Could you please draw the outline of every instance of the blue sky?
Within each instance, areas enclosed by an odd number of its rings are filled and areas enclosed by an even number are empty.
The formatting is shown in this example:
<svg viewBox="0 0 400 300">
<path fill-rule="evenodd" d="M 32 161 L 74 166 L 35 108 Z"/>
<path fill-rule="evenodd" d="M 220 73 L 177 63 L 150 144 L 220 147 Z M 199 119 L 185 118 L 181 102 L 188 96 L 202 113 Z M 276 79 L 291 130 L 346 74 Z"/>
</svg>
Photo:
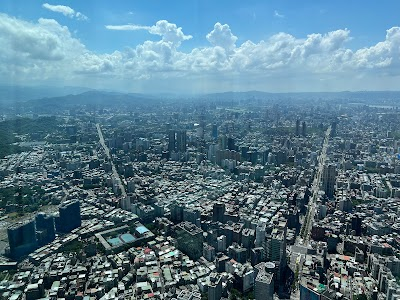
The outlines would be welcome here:
<svg viewBox="0 0 400 300">
<path fill-rule="evenodd" d="M 0 4 L 0 42 L 3 46 L 0 50 L 0 84 L 43 85 L 74 85 L 134 92 L 165 92 L 190 93 L 235 90 L 239 91 L 256 90 L 279 92 L 302 91 L 379 90 L 391 90 L 398 89 L 400 70 L 400 1 L 394 1 L 179 1 L 93 1 L 42 1 L 2 0 Z"/>
</svg>

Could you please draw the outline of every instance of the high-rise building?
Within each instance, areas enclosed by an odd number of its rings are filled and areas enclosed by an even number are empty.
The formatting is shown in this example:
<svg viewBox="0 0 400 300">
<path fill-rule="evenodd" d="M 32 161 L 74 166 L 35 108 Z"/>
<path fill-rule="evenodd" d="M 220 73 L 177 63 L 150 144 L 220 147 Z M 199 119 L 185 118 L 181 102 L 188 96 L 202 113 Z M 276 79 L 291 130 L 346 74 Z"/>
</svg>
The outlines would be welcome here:
<svg viewBox="0 0 400 300">
<path fill-rule="evenodd" d="M 217 273 L 211 273 L 210 276 L 210 283 L 208 287 L 208 299 L 211 300 L 220 300 L 222 296 L 222 275 Z"/>
<path fill-rule="evenodd" d="M 181 130 L 176 132 L 176 148 L 178 152 L 186 152 L 187 146 L 187 135 L 186 130 Z"/>
<path fill-rule="evenodd" d="M 298 118 L 296 121 L 296 125 L 295 134 L 296 136 L 300 136 L 300 121 Z"/>
<path fill-rule="evenodd" d="M 224 252 L 227 248 L 227 240 L 225 235 L 220 235 L 222 236 L 217 237 L 217 251 L 220 252 Z"/>
<path fill-rule="evenodd" d="M 255 247 L 261 247 L 263 244 L 265 240 L 266 227 L 266 223 L 264 222 L 259 222 L 256 228 L 256 234 Z"/>
<path fill-rule="evenodd" d="M 226 135 L 222 135 L 220 136 L 219 137 L 219 149 L 227 149 L 228 147 L 228 139 Z"/>
<path fill-rule="evenodd" d="M 187 255 L 192 259 L 196 260 L 202 256 L 203 244 L 203 232 L 200 228 L 193 224 L 189 222 L 182 222 L 176 226 L 177 248 Z"/>
<path fill-rule="evenodd" d="M 46 244 L 49 243 L 55 239 L 55 229 L 54 216 L 50 215 L 46 215 L 46 214 L 42 212 L 37 214 L 35 218 L 36 226 L 36 230 L 39 247 Z"/>
<path fill-rule="evenodd" d="M 336 168 L 334 164 L 326 164 L 323 169 L 322 180 L 322 187 L 324 191 L 328 198 L 332 198 L 334 194 L 334 190 L 336 178 Z"/>
<path fill-rule="evenodd" d="M 184 207 L 181 203 L 175 202 L 173 202 L 170 209 L 171 213 L 171 221 L 175 223 L 179 223 L 183 221 L 183 213 Z"/>
<path fill-rule="evenodd" d="M 172 129 L 168 131 L 168 151 L 173 152 L 171 151 L 175 151 L 176 138 L 175 135 L 175 130 L 172 130 Z"/>
<path fill-rule="evenodd" d="M 352 226 L 352 230 L 354 230 L 356 236 L 361 236 L 362 226 L 362 218 L 358 215 L 353 215 L 351 221 Z"/>
<path fill-rule="evenodd" d="M 286 266 L 287 261 L 286 260 L 286 245 L 287 225 L 287 221 L 280 221 L 272 230 L 271 234 L 267 236 L 267 237 L 264 243 L 264 249 L 266 256 L 266 260 L 271 262 L 275 262 L 278 266 L 277 271 L 277 281 L 281 282 Z"/>
<path fill-rule="evenodd" d="M 187 221 L 192 223 L 199 227 L 201 226 L 201 220 L 200 222 L 201 215 L 200 211 L 196 209 L 192 208 L 184 208 L 183 211 L 183 221 Z"/>
<path fill-rule="evenodd" d="M 63 233 L 67 233 L 81 226 L 80 204 L 79 200 L 75 199 L 73 200 L 69 200 L 62 203 L 59 208 L 59 220 L 57 228 L 58 231 Z"/>
<path fill-rule="evenodd" d="M 212 137 L 215 139 L 219 138 L 218 137 L 218 126 L 217 124 L 213 124 L 212 127 Z"/>
<path fill-rule="evenodd" d="M 273 274 L 265 272 L 260 270 L 257 275 L 255 280 L 254 291 L 254 295 L 256 300 L 273 300 L 274 298 L 274 283 Z M 265 263 L 259 263 L 263 265 Z"/>
<path fill-rule="evenodd" d="M 304 120 L 302 123 L 302 136 L 305 137 L 306 135 L 306 123 Z"/>
<path fill-rule="evenodd" d="M 228 137 L 227 144 L 228 150 L 236 150 L 235 141 L 235 139 L 231 137 Z"/>
<path fill-rule="evenodd" d="M 214 222 L 218 222 L 216 221 L 223 223 L 224 221 L 225 208 L 225 204 L 223 203 L 214 203 L 213 208 L 213 212 L 212 219 Z"/>
<path fill-rule="evenodd" d="M 215 252 L 215 248 L 212 246 L 206 243 L 204 243 L 203 246 L 203 257 L 207 260 L 211 262 L 214 261 L 216 253 Z"/>
<path fill-rule="evenodd" d="M 7 230 L 10 252 L 10 256 L 15 259 L 18 259 L 34 251 L 38 246 L 37 238 L 36 233 L 36 225 L 34 219 L 22 222 L 11 225 Z"/>
</svg>

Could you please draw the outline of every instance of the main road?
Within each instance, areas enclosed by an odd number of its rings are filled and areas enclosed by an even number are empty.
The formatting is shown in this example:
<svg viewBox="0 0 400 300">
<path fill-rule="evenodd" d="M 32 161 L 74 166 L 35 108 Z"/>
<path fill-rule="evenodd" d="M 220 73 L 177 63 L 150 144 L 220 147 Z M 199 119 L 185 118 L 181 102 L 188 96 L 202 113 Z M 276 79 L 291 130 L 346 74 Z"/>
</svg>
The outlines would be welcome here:
<svg viewBox="0 0 400 300">
<path fill-rule="evenodd" d="M 312 226 L 316 211 L 316 204 L 318 197 L 320 186 L 322 176 L 327 154 L 327 151 L 329 143 L 329 139 L 331 131 L 331 126 L 329 126 L 325 133 L 325 138 L 323 144 L 322 150 L 318 158 L 318 167 L 316 175 L 314 178 L 312 186 L 312 195 L 309 200 L 307 213 L 303 223 L 301 232 L 303 232 L 302 237 L 304 241 L 299 241 L 306 246 L 310 237 Z"/>
<path fill-rule="evenodd" d="M 126 198 L 127 194 L 125 188 L 119 175 L 116 169 L 111 156 L 110 151 L 108 147 L 105 143 L 105 142 L 102 131 L 99 124 L 97 122 L 96 126 L 99 138 L 100 143 L 104 150 L 108 159 L 111 164 L 112 168 L 113 176 L 117 181 L 123 198 Z"/>
<path fill-rule="evenodd" d="M 313 181 L 311 190 L 312 194 L 309 200 L 308 205 L 308 209 L 305 217 L 303 223 L 301 230 L 301 235 L 297 237 L 295 244 L 290 248 L 289 253 L 291 257 L 291 260 L 290 267 L 294 273 L 297 268 L 298 275 L 295 280 L 299 280 L 302 277 L 303 265 L 307 251 L 308 242 L 311 234 L 312 224 L 315 216 L 316 210 L 316 203 L 318 199 L 319 189 L 327 154 L 327 151 L 329 143 L 329 139 L 331 130 L 331 126 L 329 126 L 325 133 L 325 138 L 323 143 L 322 150 L 318 158 L 318 167 Z M 299 299 L 299 290 L 297 289 L 291 294 L 291 299 Z"/>
</svg>

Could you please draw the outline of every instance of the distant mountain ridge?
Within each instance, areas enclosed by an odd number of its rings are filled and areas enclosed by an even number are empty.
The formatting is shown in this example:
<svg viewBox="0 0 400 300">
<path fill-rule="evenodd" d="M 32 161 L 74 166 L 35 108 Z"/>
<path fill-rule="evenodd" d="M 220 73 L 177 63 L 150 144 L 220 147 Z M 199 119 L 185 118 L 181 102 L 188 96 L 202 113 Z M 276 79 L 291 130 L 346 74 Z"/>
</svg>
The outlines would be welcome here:
<svg viewBox="0 0 400 300">
<path fill-rule="evenodd" d="M 336 92 L 299 92 L 277 93 L 257 91 L 234 92 L 232 91 L 217 93 L 209 93 L 187 96 L 161 93 L 157 94 L 128 93 L 113 91 L 104 91 L 84 88 L 82 87 L 29 87 L 7 86 L 0 86 L 0 104 L 9 105 L 20 103 L 31 107 L 36 106 L 49 105 L 63 107 L 67 105 L 108 105 L 112 102 L 121 104 L 138 103 L 153 101 L 157 101 L 178 99 L 182 100 L 186 99 L 203 101 L 212 100 L 245 100 L 252 99 L 269 100 L 289 99 L 293 100 L 300 99 L 306 100 L 330 99 L 340 99 L 354 101 L 369 102 L 369 100 L 376 99 L 383 101 L 400 101 L 400 91 L 360 91 L 352 92 L 348 91 Z"/>
<path fill-rule="evenodd" d="M 78 94 L 94 90 L 89 88 L 68 86 L 60 87 L 46 87 L 44 86 L 40 87 L 18 86 L 0 86 L 0 102 L 6 103 L 15 102 L 19 102 L 24 101 L 41 98 L 57 97 L 64 96 L 71 94 Z"/>
</svg>

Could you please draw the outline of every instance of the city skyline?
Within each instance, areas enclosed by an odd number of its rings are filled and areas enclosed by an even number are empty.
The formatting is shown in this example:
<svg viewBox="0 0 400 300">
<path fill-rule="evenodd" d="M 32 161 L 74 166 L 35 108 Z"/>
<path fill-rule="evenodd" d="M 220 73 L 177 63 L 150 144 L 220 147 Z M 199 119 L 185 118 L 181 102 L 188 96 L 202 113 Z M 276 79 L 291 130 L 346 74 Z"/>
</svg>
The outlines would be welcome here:
<svg viewBox="0 0 400 300">
<path fill-rule="evenodd" d="M 0 40 L 3 46 L 0 52 L 0 85 L 52 86 L 80 86 L 127 92 L 142 92 L 155 93 L 168 92 L 189 94 L 212 92 L 257 90 L 271 92 L 286 92 L 362 90 L 396 90 L 399 78 L 400 30 L 396 14 L 399 4 L 394 1 L 386 1 L 382 3 L 366 3 L 358 1 L 348 4 L 343 1 L 317 4 L 307 1 L 300 4 L 281 1 L 242 3 L 238 1 L 223 1 L 216 3 L 208 1 L 186 3 L 168 2 L 129 3 L 120 1 L 112 4 L 102 1 L 36 2 L 28 7 L 19 1 L 3 1 L 0 5 Z"/>
</svg>

